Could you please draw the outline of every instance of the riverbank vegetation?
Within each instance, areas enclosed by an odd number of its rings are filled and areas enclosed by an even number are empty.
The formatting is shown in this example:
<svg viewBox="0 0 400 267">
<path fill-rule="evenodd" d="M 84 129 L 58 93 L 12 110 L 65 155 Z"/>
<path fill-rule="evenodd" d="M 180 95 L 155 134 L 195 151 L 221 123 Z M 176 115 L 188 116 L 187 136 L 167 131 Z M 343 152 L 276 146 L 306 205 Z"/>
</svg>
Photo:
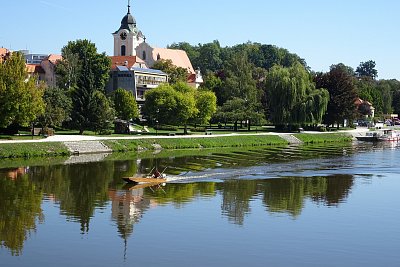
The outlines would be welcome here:
<svg viewBox="0 0 400 267">
<path fill-rule="evenodd" d="M 211 137 L 181 138 L 180 137 L 168 138 L 132 139 L 102 140 L 103 143 L 115 152 L 123 152 L 127 151 L 138 152 L 160 150 L 195 149 L 210 148 L 263 146 L 270 145 L 288 145 L 287 141 L 277 135 L 270 135 L 261 134 L 257 135 L 220 136 Z M 70 155 L 70 153 L 62 142 L 49 142 L 47 143 L 37 142 L 35 143 L 7 143 L 0 144 L 0 159 L 13 158 L 28 158 L 41 157 L 64 156 Z M 344 134 L 295 134 L 296 137 L 305 143 L 349 142 L 353 138 Z"/>
<path fill-rule="evenodd" d="M 301 133 L 299 134 L 295 134 L 294 136 L 306 144 L 325 143 L 330 143 L 334 142 L 337 143 L 348 142 L 352 141 L 352 136 L 346 134 L 338 133 L 330 134 L 326 133 L 318 134 L 307 134 Z"/>
<path fill-rule="evenodd" d="M 204 148 L 227 147 L 240 147 L 253 146 L 288 144 L 286 143 L 288 142 L 278 136 L 272 135 L 251 135 L 247 136 L 229 136 L 206 138 L 183 138 L 151 139 L 129 140 L 108 140 L 103 142 L 114 151 L 135 151 L 146 150 L 169 149 L 193 149 Z"/>
<path fill-rule="evenodd" d="M 38 81 L 36 76 L 28 76 L 22 54 L 15 52 L 0 62 L 0 132 L 7 134 L 16 133 L 22 126 L 26 129 L 35 125 L 46 129 L 58 127 L 78 130 L 80 134 L 91 130 L 98 134 L 111 135 L 113 128 L 112 121 L 134 121 L 142 127 L 148 126 L 160 128 L 164 125 L 183 127 L 186 134 L 190 128 L 207 128 L 210 124 L 233 125 L 231 131 L 237 132 L 243 124 L 250 132 L 253 126 L 274 125 L 278 130 L 317 129 L 322 125 L 339 127 L 346 121 L 351 125 L 354 120 L 372 115 L 373 106 L 376 114 L 384 118 L 383 114 L 400 113 L 400 82 L 396 80 L 377 80 L 378 74 L 375 68 L 375 62 L 371 60 L 362 63 L 355 69 L 342 63 L 332 65 L 329 71 L 325 73 L 313 72 L 304 59 L 288 50 L 271 45 L 250 42 L 229 47 L 221 47 L 218 41 L 194 46 L 184 42 L 170 45 L 170 49 L 180 49 L 186 51 L 193 65 L 200 67 L 205 82 L 197 89 L 188 86 L 186 73 L 169 62 L 161 60 L 153 66 L 169 74 L 171 84 L 164 84 L 155 89 L 147 91 L 142 109 L 145 121 L 139 119 L 139 114 L 134 97 L 131 93 L 121 89 L 109 93 L 105 88 L 109 78 L 110 60 L 104 53 L 98 53 L 95 44 L 87 40 L 70 41 L 62 50 L 62 59 L 56 63 L 57 87 L 49 87 Z M 13 94 L 19 97 L 10 98 Z"/>
<path fill-rule="evenodd" d="M 33 143 L 8 143 L 0 144 L 0 159 L 5 158 L 24 158 L 43 157 L 60 156 L 65 155 L 69 155 L 70 153 L 64 144 L 60 142 L 49 142 L 43 143 L 35 142 Z"/>
</svg>

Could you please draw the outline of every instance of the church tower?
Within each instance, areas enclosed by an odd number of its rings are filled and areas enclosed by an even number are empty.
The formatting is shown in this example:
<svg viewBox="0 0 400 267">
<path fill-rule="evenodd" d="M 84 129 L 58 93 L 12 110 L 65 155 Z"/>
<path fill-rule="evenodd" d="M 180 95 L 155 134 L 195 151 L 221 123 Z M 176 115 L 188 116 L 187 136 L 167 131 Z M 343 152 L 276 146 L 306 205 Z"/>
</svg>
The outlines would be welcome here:
<svg viewBox="0 0 400 267">
<path fill-rule="evenodd" d="M 139 31 L 137 27 L 135 18 L 131 15 L 130 10 L 130 0 L 128 0 L 128 11 L 126 15 L 122 19 L 120 28 L 115 32 L 113 33 L 114 41 L 114 56 L 136 56 L 136 47 L 145 41 L 145 36 Z"/>
</svg>

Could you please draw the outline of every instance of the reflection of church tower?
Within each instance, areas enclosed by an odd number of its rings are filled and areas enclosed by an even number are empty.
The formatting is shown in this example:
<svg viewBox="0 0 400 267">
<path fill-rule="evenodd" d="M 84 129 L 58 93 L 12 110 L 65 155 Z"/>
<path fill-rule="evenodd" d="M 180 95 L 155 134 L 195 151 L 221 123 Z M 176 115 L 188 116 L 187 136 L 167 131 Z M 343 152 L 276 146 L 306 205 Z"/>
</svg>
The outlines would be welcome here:
<svg viewBox="0 0 400 267">
<path fill-rule="evenodd" d="M 114 56 L 136 56 L 136 47 L 145 41 L 145 38 L 141 31 L 140 32 L 136 26 L 136 22 L 135 18 L 131 15 L 130 10 L 130 5 L 128 0 L 128 12 L 122 19 L 120 28 L 115 32 L 113 33 L 114 39 Z"/>
<path fill-rule="evenodd" d="M 138 189 L 134 190 L 120 191 L 115 191 L 111 190 L 109 193 L 110 198 L 112 202 L 112 219 L 117 222 L 118 230 L 122 238 L 127 239 L 133 232 L 133 227 L 135 223 L 139 222 L 144 212 L 150 208 L 151 204 L 150 199 L 143 199 L 144 189 Z"/>
</svg>

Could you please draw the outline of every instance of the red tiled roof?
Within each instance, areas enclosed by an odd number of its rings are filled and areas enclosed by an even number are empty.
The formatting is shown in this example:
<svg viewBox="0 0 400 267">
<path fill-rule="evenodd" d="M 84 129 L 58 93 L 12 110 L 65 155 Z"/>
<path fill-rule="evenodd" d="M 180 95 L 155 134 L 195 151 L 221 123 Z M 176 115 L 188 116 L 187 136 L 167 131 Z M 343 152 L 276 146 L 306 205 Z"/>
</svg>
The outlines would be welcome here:
<svg viewBox="0 0 400 267">
<path fill-rule="evenodd" d="M 112 69 L 115 69 L 116 66 L 126 66 L 127 68 L 131 68 L 136 62 L 140 63 L 144 63 L 141 59 L 135 56 L 111 56 L 108 58 L 110 58 L 112 63 L 111 66 Z"/>
<path fill-rule="evenodd" d="M 196 81 L 196 74 L 190 74 L 188 77 L 188 83 L 195 83 Z"/>
<path fill-rule="evenodd" d="M 57 61 L 62 60 L 62 56 L 60 55 L 54 54 L 50 54 L 47 58 L 47 60 L 54 64 L 58 63 L 57 62 Z"/>
<path fill-rule="evenodd" d="M 40 65 L 36 64 L 26 64 L 26 71 L 30 74 L 44 74 L 45 72 L 44 70 Z"/>
</svg>

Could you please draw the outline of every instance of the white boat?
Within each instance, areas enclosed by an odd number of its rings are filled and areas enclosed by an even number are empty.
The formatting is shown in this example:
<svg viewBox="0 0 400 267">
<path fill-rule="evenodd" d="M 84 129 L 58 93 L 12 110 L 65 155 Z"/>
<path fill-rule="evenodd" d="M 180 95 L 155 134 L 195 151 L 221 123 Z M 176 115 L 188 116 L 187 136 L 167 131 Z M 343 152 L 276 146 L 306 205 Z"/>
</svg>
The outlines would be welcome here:
<svg viewBox="0 0 400 267">
<path fill-rule="evenodd" d="M 383 134 L 382 135 L 378 137 L 378 141 L 390 141 L 388 142 L 398 141 L 400 140 L 400 136 L 398 132 L 394 130 L 390 129 L 391 130 L 387 129 L 389 130 L 383 130 Z"/>
<path fill-rule="evenodd" d="M 356 136 L 356 139 L 360 141 L 376 142 L 387 141 L 400 141 L 400 134 L 396 131 L 392 129 L 382 129 L 384 130 L 380 130 L 368 132 L 365 135 L 361 136 Z"/>
</svg>

